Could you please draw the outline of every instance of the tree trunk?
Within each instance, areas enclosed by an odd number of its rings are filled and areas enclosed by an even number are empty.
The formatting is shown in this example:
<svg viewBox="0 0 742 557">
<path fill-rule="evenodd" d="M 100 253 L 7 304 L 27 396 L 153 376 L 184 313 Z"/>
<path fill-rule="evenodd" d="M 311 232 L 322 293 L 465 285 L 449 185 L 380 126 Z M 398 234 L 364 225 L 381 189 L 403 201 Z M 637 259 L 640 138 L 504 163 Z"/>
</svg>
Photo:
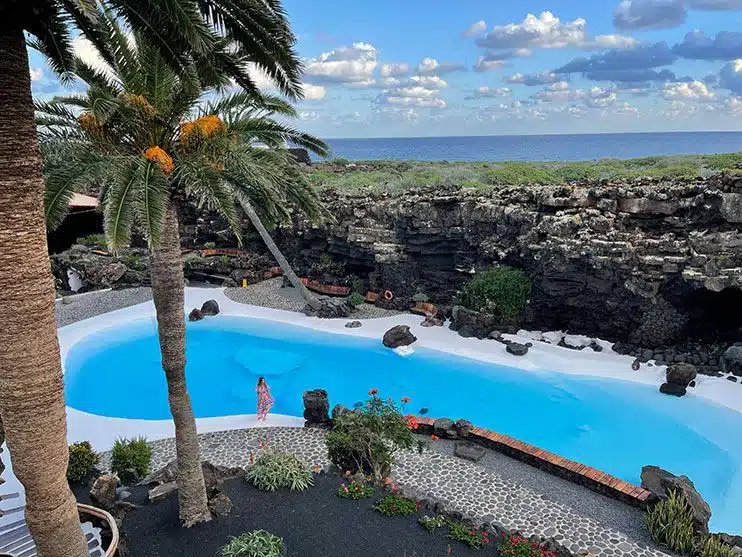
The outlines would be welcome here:
<svg viewBox="0 0 742 557">
<path fill-rule="evenodd" d="M 177 463 L 179 472 L 177 480 L 178 486 L 180 517 L 186 527 L 211 519 L 201 464 L 196 425 L 191 403 L 186 384 L 185 369 L 186 360 L 185 350 L 184 279 L 176 208 L 171 200 L 167 210 L 161 234 L 160 243 L 151 250 L 150 267 L 154 302 L 156 309 L 162 364 L 167 380 L 169 404 L 175 427 Z"/>
<path fill-rule="evenodd" d="M 3 310 L 3 322 L 0 328 L 0 409 L 15 474 L 24 486 L 26 493 L 26 521 L 37 546 L 38 555 L 45 557 L 80 557 L 88 555 L 87 545 L 81 529 L 75 501 L 66 478 L 68 452 L 63 382 L 54 310 L 55 293 L 48 254 L 43 209 L 44 182 L 34 119 L 27 52 L 22 29 L 12 27 L 13 21 L 0 22 L 0 165 L 0 306 Z"/>
<path fill-rule="evenodd" d="M 293 286 L 297 288 L 303 298 L 315 310 L 321 309 L 322 305 L 318 298 L 308 290 L 295 273 L 289 263 L 271 237 L 257 214 L 253 208 L 248 202 L 243 200 L 242 206 L 251 222 L 274 257 Z"/>
</svg>

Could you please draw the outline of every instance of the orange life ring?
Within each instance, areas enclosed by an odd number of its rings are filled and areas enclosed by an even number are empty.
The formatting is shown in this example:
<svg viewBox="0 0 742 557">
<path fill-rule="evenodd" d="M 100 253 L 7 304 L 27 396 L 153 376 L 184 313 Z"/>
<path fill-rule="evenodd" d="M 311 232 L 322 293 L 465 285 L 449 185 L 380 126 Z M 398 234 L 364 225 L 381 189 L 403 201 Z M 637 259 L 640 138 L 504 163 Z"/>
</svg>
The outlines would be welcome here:
<svg viewBox="0 0 742 557">
<path fill-rule="evenodd" d="M 394 297 L 392 292 L 388 290 L 387 289 L 384 293 L 384 297 L 387 301 L 391 301 L 393 298 Z"/>
</svg>

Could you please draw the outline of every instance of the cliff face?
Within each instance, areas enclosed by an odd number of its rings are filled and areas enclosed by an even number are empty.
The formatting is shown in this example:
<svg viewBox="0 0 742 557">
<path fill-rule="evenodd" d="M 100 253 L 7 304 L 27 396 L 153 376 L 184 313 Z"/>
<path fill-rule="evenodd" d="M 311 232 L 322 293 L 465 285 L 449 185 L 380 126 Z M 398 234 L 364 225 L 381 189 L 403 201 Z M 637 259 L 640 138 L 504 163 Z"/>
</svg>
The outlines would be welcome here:
<svg viewBox="0 0 742 557">
<path fill-rule="evenodd" d="M 345 273 L 369 278 L 371 289 L 393 291 L 397 297 L 408 297 L 421 290 L 438 303 L 448 303 L 473 272 L 501 262 L 526 269 L 535 283 L 525 325 L 541 329 L 565 329 L 653 347 L 687 338 L 741 340 L 742 312 L 742 178 L 720 177 L 691 183 L 644 182 L 629 184 L 592 184 L 551 187 L 505 187 L 493 190 L 415 190 L 400 196 L 326 193 L 323 201 L 337 221 L 332 225 L 316 228 L 300 220 L 282 234 L 281 245 L 300 268 L 307 269 L 327 253 L 336 261 L 346 261 Z"/>
</svg>

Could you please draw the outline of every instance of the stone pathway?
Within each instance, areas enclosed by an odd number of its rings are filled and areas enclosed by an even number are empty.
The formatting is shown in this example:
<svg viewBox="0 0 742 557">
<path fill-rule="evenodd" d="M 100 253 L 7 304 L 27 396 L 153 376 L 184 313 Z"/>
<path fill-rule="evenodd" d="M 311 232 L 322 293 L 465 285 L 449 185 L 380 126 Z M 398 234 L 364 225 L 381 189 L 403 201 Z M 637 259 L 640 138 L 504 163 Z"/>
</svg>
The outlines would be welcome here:
<svg viewBox="0 0 742 557">
<path fill-rule="evenodd" d="M 449 512 L 457 512 L 477 523 L 493 523 L 510 530 L 517 530 L 521 535 L 553 538 L 573 553 L 591 553 L 599 557 L 669 557 L 665 553 L 636 543 L 620 532 L 603 526 L 595 520 L 583 516 L 568 506 L 547 499 L 534 491 L 502 478 L 474 463 L 451 456 L 428 451 L 421 455 L 416 452 L 406 452 L 398 455 L 393 472 L 394 481 L 408 497 L 435 502 Z M 217 465 L 245 467 L 249 464 L 251 451 L 256 459 L 263 451 L 272 449 L 292 453 L 310 465 L 324 467 L 328 464 L 323 430 L 299 428 L 260 428 L 209 433 L 199 436 L 202 457 Z M 175 458 L 175 439 L 166 439 L 152 442 L 153 452 L 152 470 L 156 470 Z M 105 470 L 110 463 L 110 452 L 101 455 L 101 465 Z"/>
<path fill-rule="evenodd" d="M 407 496 L 441 503 L 447 511 L 456 511 L 477 523 L 494 523 L 509 530 L 516 530 L 526 537 L 534 535 L 546 538 L 553 538 L 573 553 L 589 552 L 598 556 L 629 557 L 667 556 L 660 551 L 638 545 L 623 534 L 605 527 L 593 520 L 582 516 L 568 506 L 546 499 L 540 494 L 511 482 L 506 481 L 476 464 L 455 457 L 429 452 L 422 454 L 406 453 L 399 455 L 393 474 L 395 481 Z"/>
</svg>

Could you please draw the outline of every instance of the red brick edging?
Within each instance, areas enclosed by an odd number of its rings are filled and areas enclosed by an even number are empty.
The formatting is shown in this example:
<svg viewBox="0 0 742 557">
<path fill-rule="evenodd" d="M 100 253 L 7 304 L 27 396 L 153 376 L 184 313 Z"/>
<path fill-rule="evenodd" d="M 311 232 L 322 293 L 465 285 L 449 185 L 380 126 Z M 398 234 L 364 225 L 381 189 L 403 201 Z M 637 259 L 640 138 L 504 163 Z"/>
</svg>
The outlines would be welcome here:
<svg viewBox="0 0 742 557">
<path fill-rule="evenodd" d="M 511 437 L 486 429 L 474 426 L 469 433 L 468 440 L 505 454 L 516 459 L 574 482 L 593 490 L 641 508 L 647 508 L 652 494 L 648 491 L 593 468 L 557 455 Z M 428 434 L 433 433 L 434 418 L 418 417 L 419 431 Z"/>
</svg>

